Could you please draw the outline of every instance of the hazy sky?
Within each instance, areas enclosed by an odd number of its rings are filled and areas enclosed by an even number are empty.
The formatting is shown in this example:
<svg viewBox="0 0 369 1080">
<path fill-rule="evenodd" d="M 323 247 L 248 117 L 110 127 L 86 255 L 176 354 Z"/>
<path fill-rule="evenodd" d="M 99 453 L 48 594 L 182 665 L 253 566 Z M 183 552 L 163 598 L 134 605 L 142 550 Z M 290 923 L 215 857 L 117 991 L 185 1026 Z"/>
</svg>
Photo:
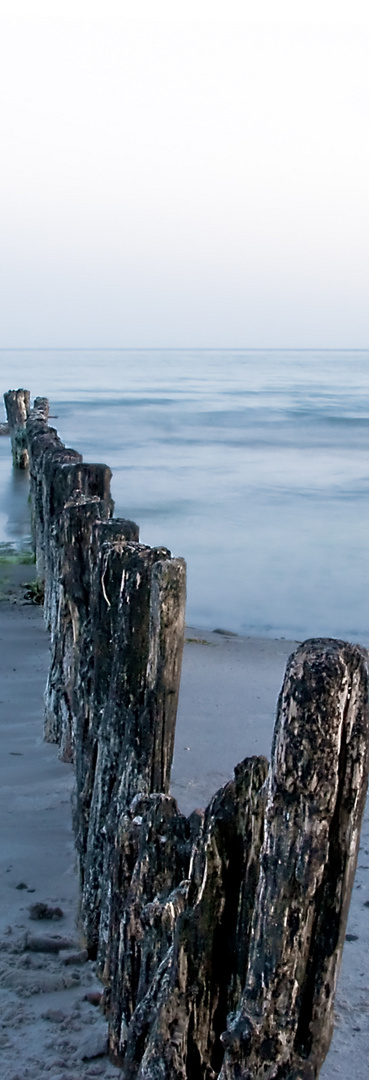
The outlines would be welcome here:
<svg viewBox="0 0 369 1080">
<path fill-rule="evenodd" d="M 81 2 L 60 5 L 13 2 L 11 8 L 2 0 L 0 6 L 0 215 L 0 346 L 5 347 L 71 346 L 369 347 L 369 24 L 347 22 L 349 5 L 306 5 L 306 22 L 291 22 L 288 4 L 260 4 L 257 23 L 250 21 L 251 5 L 223 4 L 105 4 Z M 280 23 L 271 23 L 271 10 L 282 17 Z M 352 18 L 360 12 L 351 4 Z M 154 7 L 157 21 L 148 16 Z"/>
</svg>

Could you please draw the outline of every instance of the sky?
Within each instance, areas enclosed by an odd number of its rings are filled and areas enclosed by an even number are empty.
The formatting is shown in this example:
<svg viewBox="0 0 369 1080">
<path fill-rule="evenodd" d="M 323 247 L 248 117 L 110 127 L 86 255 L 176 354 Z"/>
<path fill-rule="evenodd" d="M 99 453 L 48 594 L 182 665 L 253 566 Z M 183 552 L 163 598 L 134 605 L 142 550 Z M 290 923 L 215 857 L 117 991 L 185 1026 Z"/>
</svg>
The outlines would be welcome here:
<svg viewBox="0 0 369 1080">
<path fill-rule="evenodd" d="M 223 348 L 369 348 L 369 24 L 359 2 L 259 3 L 229 1 L 166 2 L 63 1 L 0 0 L 0 347 Z"/>
</svg>

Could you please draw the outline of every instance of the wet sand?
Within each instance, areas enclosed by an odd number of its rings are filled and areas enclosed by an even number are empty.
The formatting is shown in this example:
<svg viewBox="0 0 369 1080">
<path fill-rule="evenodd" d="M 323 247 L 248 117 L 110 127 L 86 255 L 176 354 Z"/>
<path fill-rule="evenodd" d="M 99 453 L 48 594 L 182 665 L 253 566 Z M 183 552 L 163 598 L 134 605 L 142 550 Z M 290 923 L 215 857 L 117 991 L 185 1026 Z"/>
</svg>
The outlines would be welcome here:
<svg viewBox="0 0 369 1080">
<path fill-rule="evenodd" d="M 48 663 L 48 641 L 39 607 L 23 604 L 20 583 L 34 578 L 34 567 L 0 568 L 0 724 L 2 753 L 0 759 L 0 809 L 1 831 L 0 876 L 0 989 L 1 1011 L 0 1050 L 2 1080 L 74 1080 L 99 1076 L 103 1080 L 121 1075 L 103 1054 L 107 1030 L 97 1008 L 84 999 L 87 993 L 101 990 L 91 963 L 78 956 L 71 964 L 64 961 L 79 951 L 76 923 L 78 893 L 70 810 L 73 770 L 58 760 L 56 748 L 42 742 L 42 698 Z M 246 755 L 262 753 L 269 756 L 276 704 L 286 661 L 296 642 L 239 637 L 187 628 L 171 790 L 184 813 L 205 804 L 218 788 L 232 776 L 233 766 Z M 336 1027 L 330 1052 L 321 1072 L 321 1080 L 365 1080 L 369 1048 L 369 809 L 367 804 L 338 994 Z M 64 936 L 70 946 L 57 954 L 35 953 L 28 943 L 41 934 Z M 40 901 L 63 910 L 61 919 L 35 921 L 30 918 L 30 905 Z"/>
</svg>

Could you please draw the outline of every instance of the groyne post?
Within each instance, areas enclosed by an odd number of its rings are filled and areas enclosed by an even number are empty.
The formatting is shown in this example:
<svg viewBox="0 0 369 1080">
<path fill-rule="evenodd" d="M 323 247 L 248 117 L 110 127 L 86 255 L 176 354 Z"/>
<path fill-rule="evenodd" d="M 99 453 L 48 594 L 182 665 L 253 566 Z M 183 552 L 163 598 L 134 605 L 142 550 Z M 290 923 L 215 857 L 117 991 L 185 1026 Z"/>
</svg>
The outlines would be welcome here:
<svg viewBox="0 0 369 1080">
<path fill-rule="evenodd" d="M 110 518 L 114 506 L 110 493 L 111 469 L 104 464 L 83 463 L 81 456 L 71 449 L 65 449 L 46 452 L 43 461 L 43 507 L 45 592 L 44 613 L 45 621 L 53 637 L 55 616 L 58 602 L 59 585 L 66 573 L 63 563 L 65 543 L 72 549 L 75 548 L 76 564 L 81 557 L 81 551 L 84 544 L 88 544 L 88 532 L 83 538 L 83 524 L 84 508 L 88 504 L 82 500 L 93 500 L 101 504 L 101 517 Z M 74 516 L 74 533 L 71 521 L 68 536 L 65 532 L 65 524 L 63 517 L 66 507 L 72 507 L 73 502 L 80 507 L 79 520 Z M 68 565 L 68 575 L 72 570 Z M 73 586 L 76 588 L 77 577 Z"/>
<path fill-rule="evenodd" d="M 49 402 L 45 397 L 36 399 L 27 419 L 26 430 L 26 435 L 30 472 L 31 527 L 38 579 L 45 584 L 45 569 L 44 546 L 46 541 L 43 502 L 43 461 L 44 455 L 53 450 L 62 450 L 64 446 L 55 429 L 48 424 Z"/>
<path fill-rule="evenodd" d="M 11 440 L 13 462 L 14 466 L 21 469 L 27 469 L 29 461 L 26 439 L 26 421 L 29 413 L 30 405 L 30 391 L 23 389 L 10 390 L 4 394 L 4 400 Z"/>
<path fill-rule="evenodd" d="M 316 1080 L 332 1037 L 334 997 L 359 844 L 360 827 L 367 787 L 369 743 L 368 686 L 368 657 L 365 650 L 342 642 L 319 639 L 305 643 L 290 659 L 279 703 L 270 771 L 265 785 L 262 758 L 238 766 L 233 790 L 225 788 L 211 802 L 192 853 L 189 880 L 159 903 L 145 894 L 145 860 L 141 857 L 141 871 L 134 865 L 125 916 L 115 928 L 121 944 L 107 997 L 110 1002 L 110 1043 L 113 1056 L 122 1061 L 128 1080 L 201 1080 L 205 1077 L 222 1080 Z M 150 920 L 160 927 L 172 912 L 172 942 L 139 1000 L 130 965 L 131 937 L 137 938 L 141 966 L 150 970 Z M 233 840 L 244 831 L 243 857 Z M 122 838 L 126 844 L 130 832 L 126 824 Z M 220 1031 L 228 1013 L 227 1027 Z M 146 819 L 141 826 L 147 835 Z"/>
<path fill-rule="evenodd" d="M 167 549 L 149 547 L 129 541 L 117 542 L 104 539 L 100 546 L 92 582 L 91 613 L 92 650 L 94 659 L 93 696 L 97 749 L 95 769 L 89 780 L 91 794 L 82 871 L 82 892 L 81 915 L 86 943 L 91 953 L 98 951 L 100 971 L 106 973 L 106 930 L 114 916 L 110 909 L 112 867 L 118 823 L 136 795 L 169 791 L 184 633 L 186 569 L 183 559 L 172 559 Z M 103 526 L 100 532 L 106 537 L 107 529 Z"/>
<path fill-rule="evenodd" d="M 45 716 L 44 733 L 46 741 L 59 743 L 61 760 L 73 761 L 75 749 L 76 709 L 76 685 L 83 642 L 85 624 L 89 616 L 90 580 L 90 551 L 92 527 L 96 520 L 103 520 L 109 516 L 110 510 L 109 502 L 96 496 L 91 497 L 84 495 L 78 488 L 57 514 L 53 525 L 52 558 L 49 562 L 48 586 L 45 592 L 45 603 L 49 604 L 46 618 L 51 628 L 51 658 L 44 698 L 45 706 Z"/>
<path fill-rule="evenodd" d="M 225 1051 L 220 1040 L 230 1011 L 237 1006 L 245 981 L 253 910 L 259 872 L 259 858 L 263 835 L 264 803 L 263 789 L 268 770 L 266 758 L 249 758 L 236 767 L 234 779 L 217 792 L 204 813 L 195 812 L 187 821 L 187 830 L 192 839 L 192 848 L 185 845 L 179 829 L 181 823 L 171 809 L 171 820 L 160 820 L 156 808 L 145 807 L 136 799 L 121 829 L 120 842 L 122 850 L 134 851 L 134 827 L 137 837 L 138 851 L 128 884 L 121 878 L 114 890 L 114 898 L 125 892 L 125 904 L 110 936 L 114 959 L 111 968 L 108 994 L 110 1047 L 113 1058 L 124 1065 L 125 1076 L 131 1080 L 137 1076 L 183 1078 L 217 1077 Z M 186 880 L 179 878 L 179 853 L 187 854 Z M 161 867 L 161 842 L 172 874 L 166 880 Z M 153 809 L 156 813 L 157 835 L 153 834 Z"/>
<path fill-rule="evenodd" d="M 136 523 L 123 519 L 100 520 L 96 519 L 92 522 L 88 560 L 88 591 L 86 595 L 86 617 L 82 619 L 82 630 L 79 647 L 79 672 L 74 689 L 76 701 L 75 711 L 76 715 L 75 762 L 76 774 L 76 788 L 74 808 L 74 827 L 76 843 L 79 856 L 81 887 L 84 879 L 84 869 L 89 813 L 94 782 L 102 713 L 105 704 L 106 690 L 110 677 L 114 646 L 113 630 L 115 614 L 114 600 L 107 605 L 103 595 L 104 580 L 103 567 L 106 552 L 111 544 L 122 545 L 127 541 L 139 542 L 139 530 Z"/>
<path fill-rule="evenodd" d="M 246 982 L 238 1009 L 222 1039 L 227 1050 L 219 1080 L 235 1080 L 236 1076 L 259 1080 L 267 1076 L 306 1080 L 317 1078 L 332 1038 L 334 997 L 359 846 L 360 829 L 367 788 L 369 744 L 368 686 L 368 655 L 365 649 L 339 641 L 317 639 L 304 643 L 289 660 L 278 709 L 268 787 L 264 838 L 252 928 L 252 939 Z"/>
</svg>

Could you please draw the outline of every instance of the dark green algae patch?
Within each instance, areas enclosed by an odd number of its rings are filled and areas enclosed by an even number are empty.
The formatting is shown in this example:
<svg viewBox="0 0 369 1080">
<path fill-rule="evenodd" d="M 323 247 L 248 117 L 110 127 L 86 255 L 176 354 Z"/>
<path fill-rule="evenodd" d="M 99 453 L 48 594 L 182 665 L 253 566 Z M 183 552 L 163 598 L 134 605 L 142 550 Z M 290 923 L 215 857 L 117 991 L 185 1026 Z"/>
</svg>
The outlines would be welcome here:
<svg viewBox="0 0 369 1080">
<path fill-rule="evenodd" d="M 37 585 L 35 581 L 35 556 L 29 547 L 18 548 L 14 545 L 7 543 L 0 543 L 0 602 L 25 602 L 25 591 Z"/>
</svg>

